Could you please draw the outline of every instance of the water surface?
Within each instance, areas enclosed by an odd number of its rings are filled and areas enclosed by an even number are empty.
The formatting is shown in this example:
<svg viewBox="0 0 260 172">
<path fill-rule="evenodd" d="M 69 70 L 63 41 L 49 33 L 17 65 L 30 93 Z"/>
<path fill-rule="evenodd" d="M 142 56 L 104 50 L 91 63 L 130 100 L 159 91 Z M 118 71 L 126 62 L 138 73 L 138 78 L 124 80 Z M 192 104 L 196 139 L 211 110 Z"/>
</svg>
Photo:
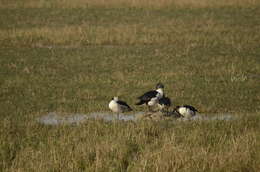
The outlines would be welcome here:
<svg viewBox="0 0 260 172">
<path fill-rule="evenodd" d="M 66 114 L 66 115 L 54 112 L 50 112 L 50 113 L 44 115 L 38 118 L 37 119 L 38 122 L 47 125 L 71 124 L 79 124 L 85 122 L 89 119 L 101 120 L 110 121 L 120 120 L 123 121 L 136 121 L 145 113 L 143 112 L 137 112 L 134 114 L 127 114 L 125 115 L 121 114 L 118 116 L 109 112 L 95 112 L 88 114 Z M 209 121 L 222 120 L 226 121 L 233 120 L 237 118 L 235 115 L 231 114 L 227 114 L 223 113 L 224 114 L 199 114 L 191 118 L 185 119 L 187 118 L 179 118 L 174 121 Z"/>
</svg>

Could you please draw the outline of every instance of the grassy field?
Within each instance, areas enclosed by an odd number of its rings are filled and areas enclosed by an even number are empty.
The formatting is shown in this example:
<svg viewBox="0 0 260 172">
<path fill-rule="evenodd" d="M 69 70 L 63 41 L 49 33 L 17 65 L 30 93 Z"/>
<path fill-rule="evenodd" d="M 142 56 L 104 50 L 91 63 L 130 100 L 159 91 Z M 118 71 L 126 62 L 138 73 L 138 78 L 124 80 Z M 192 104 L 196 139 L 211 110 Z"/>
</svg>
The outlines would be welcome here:
<svg viewBox="0 0 260 172">
<path fill-rule="evenodd" d="M 45 1 L 25 0 L 20 2 L 0 0 L 0 171 L 150 171 L 260 171 L 260 29 L 260 3 L 256 0 L 232 0 L 228 1 L 196 0 L 112 0 L 108 2 L 101 0 L 97 1 L 91 0 L 61 0 Z M 173 101 L 174 105 L 189 104 L 193 105 L 204 115 L 231 113 L 238 119 L 230 121 L 191 121 L 175 123 L 167 121 L 111 122 L 90 120 L 80 125 L 47 126 L 37 123 L 36 118 L 51 112 L 87 114 L 93 112 L 108 111 L 108 103 L 112 97 L 116 95 L 125 100 L 137 111 L 143 111 L 147 108 L 134 106 L 137 97 L 154 86 L 159 81 L 165 84 L 165 92 Z"/>
</svg>

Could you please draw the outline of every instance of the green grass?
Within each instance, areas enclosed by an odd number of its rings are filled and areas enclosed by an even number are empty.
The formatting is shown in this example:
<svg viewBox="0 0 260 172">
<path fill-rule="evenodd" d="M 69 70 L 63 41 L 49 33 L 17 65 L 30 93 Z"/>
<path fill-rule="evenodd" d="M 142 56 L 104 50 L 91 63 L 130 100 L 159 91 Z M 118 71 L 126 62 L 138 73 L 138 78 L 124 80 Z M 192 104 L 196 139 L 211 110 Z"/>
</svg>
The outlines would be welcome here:
<svg viewBox="0 0 260 172">
<path fill-rule="evenodd" d="M 191 0 L 183 2 L 176 1 L 175 5 L 165 5 L 172 1 L 165 1 L 162 5 L 158 2 L 145 6 L 146 1 L 132 4 L 121 4 L 115 0 L 107 4 L 91 2 L 87 6 L 83 1 L 77 0 L 72 9 L 71 1 L 35 2 L 28 0 L 25 4 L 3 1 L 0 12 L 0 148 L 0 168 L 4 171 L 260 171 L 260 155 L 260 100 L 259 78 L 260 74 L 260 7 L 255 0 L 250 2 L 232 1 L 226 5 L 223 0 L 213 5 L 205 0 L 198 4 Z M 145 107 L 135 107 L 136 97 L 153 87 L 159 81 L 165 84 L 165 92 L 173 101 L 174 105 L 187 104 L 193 105 L 202 113 L 208 114 L 217 113 L 232 113 L 239 118 L 233 121 L 189 122 L 173 123 L 166 121 L 115 122 L 111 123 L 91 120 L 79 126 L 45 126 L 36 122 L 36 118 L 53 111 L 68 113 L 87 113 L 101 111 L 108 111 L 108 101 L 116 95 L 125 100 L 137 111 L 145 110 Z"/>
</svg>

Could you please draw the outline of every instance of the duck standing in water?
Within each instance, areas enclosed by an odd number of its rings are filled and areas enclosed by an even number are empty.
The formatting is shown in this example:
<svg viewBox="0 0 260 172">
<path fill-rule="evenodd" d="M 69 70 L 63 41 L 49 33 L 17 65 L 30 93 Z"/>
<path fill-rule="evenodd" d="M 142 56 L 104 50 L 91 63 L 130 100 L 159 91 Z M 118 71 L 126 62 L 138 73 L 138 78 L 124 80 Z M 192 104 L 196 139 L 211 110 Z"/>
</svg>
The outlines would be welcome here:
<svg viewBox="0 0 260 172">
<path fill-rule="evenodd" d="M 132 109 L 127 103 L 123 101 L 118 99 L 118 97 L 114 97 L 114 99 L 113 97 L 109 103 L 109 109 L 113 112 L 117 113 L 117 117 L 119 120 L 119 113 L 122 113 L 132 111 Z"/>
</svg>

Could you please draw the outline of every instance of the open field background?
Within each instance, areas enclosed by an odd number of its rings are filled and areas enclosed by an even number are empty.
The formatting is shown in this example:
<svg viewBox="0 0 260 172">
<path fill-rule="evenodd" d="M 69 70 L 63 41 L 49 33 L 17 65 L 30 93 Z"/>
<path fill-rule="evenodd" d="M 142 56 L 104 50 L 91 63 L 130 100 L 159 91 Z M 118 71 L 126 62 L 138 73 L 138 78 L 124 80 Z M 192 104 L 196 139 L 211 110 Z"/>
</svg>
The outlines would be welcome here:
<svg viewBox="0 0 260 172">
<path fill-rule="evenodd" d="M 229 6 L 234 7 L 234 6 L 239 7 L 248 7 L 258 5 L 260 4 L 259 0 L 228 0 L 230 1 L 222 0 L 215 1 L 213 0 L 202 0 L 198 1 L 194 0 L 108 0 L 110 1 L 102 0 L 46 0 L 37 0 L 39 1 L 31 0 L 16 1 L 14 0 L 1 0 L 0 8 L 44 8 L 48 7 L 55 8 L 71 8 L 94 7 L 126 7 L 149 8 L 154 8 L 181 7 L 199 8 L 212 7 L 225 7 Z"/>
<path fill-rule="evenodd" d="M 3 171 L 251 171 L 260 171 L 260 165 L 260 31 L 260 3 L 256 0 L 232 0 L 228 1 L 194 0 L 142 0 L 138 1 L 130 0 L 93 1 L 89 0 L 64 1 L 60 0 L 46 1 L 25 0 L 21 2 L 1 0 L 0 5 L 0 167 Z M 34 119 L 50 112 L 75 113 L 84 113 L 108 111 L 107 104 L 113 96 L 118 95 L 132 106 L 136 101 L 136 97 L 154 86 L 159 81 L 164 82 L 166 94 L 171 97 L 175 105 L 184 104 L 195 105 L 203 114 L 216 114 L 233 113 L 238 119 L 231 121 L 211 121 L 171 123 L 167 121 L 155 122 L 150 121 L 130 122 L 109 122 L 92 120 L 77 126 L 66 125 L 62 126 L 43 126 Z M 136 111 L 142 111 L 146 108 L 133 106 Z"/>
</svg>

